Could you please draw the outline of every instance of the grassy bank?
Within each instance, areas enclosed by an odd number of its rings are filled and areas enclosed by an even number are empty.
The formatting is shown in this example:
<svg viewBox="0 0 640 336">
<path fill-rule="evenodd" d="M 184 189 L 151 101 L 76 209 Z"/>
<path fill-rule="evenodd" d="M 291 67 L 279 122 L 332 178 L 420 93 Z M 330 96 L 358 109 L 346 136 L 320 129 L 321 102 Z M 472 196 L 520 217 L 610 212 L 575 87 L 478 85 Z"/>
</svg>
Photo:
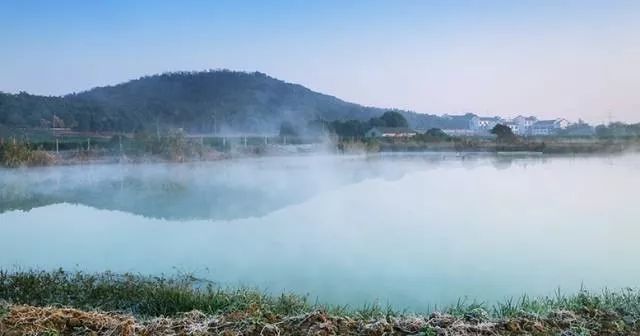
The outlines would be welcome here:
<svg viewBox="0 0 640 336">
<path fill-rule="evenodd" d="M 179 162 L 210 161 L 233 157 L 250 157 L 288 154 L 318 150 L 341 153 L 414 152 L 478 152 L 489 153 L 512 152 L 531 152 L 564 155 L 620 153 L 640 150 L 640 138 L 576 138 L 564 137 L 520 138 L 507 142 L 485 137 L 458 137 L 421 135 L 409 138 L 379 138 L 371 139 L 360 137 L 332 138 L 331 144 L 321 142 L 328 139 L 319 138 L 281 137 L 189 138 L 180 132 L 159 135 L 139 134 L 124 136 L 118 135 L 87 138 L 68 136 L 62 139 L 46 138 L 24 138 L 20 141 L 13 138 L 0 139 L 0 167 L 18 167 L 63 164 L 109 163 L 124 162 L 136 163 L 147 162 Z M 286 145 L 310 145 L 305 149 L 290 149 Z"/>
<path fill-rule="evenodd" d="M 129 321 L 139 329 L 157 328 L 160 320 L 165 327 L 178 325 L 186 328 L 190 323 L 208 330 L 197 335 L 220 334 L 265 334 L 304 334 L 309 330 L 327 328 L 335 333 L 379 335 L 386 334 L 413 334 L 438 335 L 446 331 L 450 334 L 468 335 L 479 334 L 507 334 L 570 335 L 612 335 L 637 334 L 640 330 L 640 293 L 632 289 L 594 293 L 582 291 L 574 295 L 537 298 L 524 297 L 491 305 L 462 301 L 434 312 L 404 312 L 376 305 L 356 307 L 332 306 L 309 301 L 307 297 L 290 294 L 271 296 L 257 290 L 221 288 L 189 276 L 166 278 L 147 277 L 138 275 L 105 273 L 95 274 L 31 271 L 23 272 L 0 272 L 0 300 L 7 302 L 0 306 L 0 328 L 17 330 L 27 325 L 14 323 L 32 315 L 42 318 L 52 314 L 60 318 L 77 319 L 48 327 L 65 334 L 87 325 L 76 326 L 78 316 L 95 312 L 112 312 L 98 316 L 113 316 L 113 312 L 118 312 L 118 321 Z M 61 307 L 75 308 L 79 311 L 66 310 Z M 40 323 L 32 316 L 33 324 Z M 48 310 L 37 307 L 54 307 Z"/>
<path fill-rule="evenodd" d="M 465 138 L 457 138 L 425 140 L 420 138 L 362 140 L 364 147 L 376 149 L 385 152 L 409 152 L 432 151 L 477 152 L 493 153 L 498 152 L 535 152 L 547 154 L 564 154 L 568 155 L 579 154 L 595 154 L 618 153 L 640 149 L 640 139 L 608 139 L 588 138 L 582 139 L 555 137 L 518 139 L 512 142 L 499 142 L 492 138 L 469 137 Z"/>
<path fill-rule="evenodd" d="M 0 167 L 8 167 L 12 168 L 24 166 L 43 166 L 53 164 L 55 160 L 53 156 L 46 152 L 35 148 L 26 143 L 20 142 L 0 142 Z"/>
</svg>

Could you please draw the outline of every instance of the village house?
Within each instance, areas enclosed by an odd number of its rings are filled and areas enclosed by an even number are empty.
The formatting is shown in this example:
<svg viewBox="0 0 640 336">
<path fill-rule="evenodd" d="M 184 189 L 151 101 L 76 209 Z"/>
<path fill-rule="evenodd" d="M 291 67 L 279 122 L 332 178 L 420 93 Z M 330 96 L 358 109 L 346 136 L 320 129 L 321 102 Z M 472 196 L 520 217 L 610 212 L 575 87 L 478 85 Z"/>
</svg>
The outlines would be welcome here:
<svg viewBox="0 0 640 336">
<path fill-rule="evenodd" d="M 494 128 L 498 124 L 504 122 L 501 118 L 495 117 L 480 117 L 474 116 L 469 123 L 469 128 L 473 131 L 485 131 L 487 132 Z"/>
<path fill-rule="evenodd" d="M 504 125 L 510 128 L 514 134 L 519 135 L 525 135 L 528 129 L 526 127 L 519 123 L 511 121 L 512 122 L 508 122 L 504 123 Z"/>
<path fill-rule="evenodd" d="M 569 126 L 569 122 L 565 119 L 556 119 L 554 120 L 542 120 L 538 121 L 531 126 L 528 133 L 533 136 L 545 136 L 557 134 L 561 130 L 565 129 Z"/>
<path fill-rule="evenodd" d="M 393 138 L 400 137 L 411 137 L 416 136 L 417 132 L 413 130 L 408 128 L 398 127 L 373 127 L 365 133 L 365 138 L 395 137 Z"/>
<path fill-rule="evenodd" d="M 518 125 L 519 129 L 523 130 L 526 134 L 526 131 L 530 129 L 538 120 L 537 118 L 532 116 L 528 117 L 525 117 L 521 115 L 518 116 L 512 120 L 512 122 Z"/>
</svg>

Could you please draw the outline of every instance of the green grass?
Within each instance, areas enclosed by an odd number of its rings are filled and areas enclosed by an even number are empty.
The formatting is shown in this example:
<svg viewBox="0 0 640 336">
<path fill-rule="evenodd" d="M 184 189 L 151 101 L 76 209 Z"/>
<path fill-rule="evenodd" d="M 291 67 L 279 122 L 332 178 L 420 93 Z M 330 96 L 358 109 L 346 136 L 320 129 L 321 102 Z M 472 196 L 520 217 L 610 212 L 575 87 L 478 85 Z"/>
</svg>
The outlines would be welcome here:
<svg viewBox="0 0 640 336">
<path fill-rule="evenodd" d="M 364 318 L 395 316 L 401 314 L 388 306 L 383 306 L 377 303 L 364 305 L 358 308 L 352 308 L 348 306 L 324 305 L 318 302 L 311 303 L 306 296 L 285 293 L 278 295 L 269 295 L 259 290 L 248 288 L 224 288 L 188 275 L 172 277 L 154 277 L 131 274 L 67 272 L 61 269 L 52 272 L 42 271 L 22 271 L 12 272 L 0 270 L 0 298 L 15 304 L 24 304 L 36 306 L 64 306 L 87 310 L 96 309 L 107 311 L 121 311 L 143 316 L 172 316 L 179 313 L 197 310 L 210 314 L 249 311 L 261 314 L 296 315 L 317 310 L 323 310 L 337 315 Z"/>
<path fill-rule="evenodd" d="M 357 307 L 324 305 L 320 303 L 311 303 L 306 296 L 286 294 L 272 296 L 258 290 L 243 288 L 235 289 L 223 288 L 187 275 L 168 278 L 146 276 L 131 274 L 66 272 L 62 269 L 53 272 L 41 271 L 0 271 L 0 299 L 15 304 L 24 304 L 36 306 L 62 306 L 88 310 L 119 311 L 141 316 L 173 316 L 180 313 L 195 310 L 208 314 L 216 314 L 236 312 L 247 312 L 256 316 L 281 315 L 286 316 L 306 313 L 316 310 L 323 310 L 335 315 L 366 319 L 394 316 L 407 316 L 413 312 L 395 310 L 388 306 L 370 304 Z M 640 321 L 640 292 L 632 288 L 618 291 L 605 290 L 599 293 L 592 293 L 584 290 L 572 295 L 564 295 L 558 291 L 554 296 L 534 298 L 525 295 L 518 299 L 511 299 L 492 305 L 462 300 L 439 311 L 471 321 L 480 322 L 490 319 L 504 319 L 516 317 L 541 318 L 561 310 L 571 311 L 583 316 L 590 316 L 610 312 L 629 321 Z M 0 316 L 4 312 L 0 303 Z"/>
<path fill-rule="evenodd" d="M 217 287 L 210 283 L 204 283 L 190 276 L 182 276 L 171 278 L 149 277 L 139 275 L 106 273 L 90 274 L 80 272 L 68 273 L 62 270 L 52 272 L 36 271 L 12 272 L 0 271 L 0 298 L 15 304 L 25 304 L 37 306 L 66 306 L 82 309 L 97 309 L 107 311 L 123 311 L 144 316 L 170 316 L 182 312 L 197 310 L 211 314 L 238 311 L 252 311 L 288 315 L 307 311 L 311 308 L 305 297 L 286 294 L 278 296 L 269 296 L 256 290 L 244 289 L 226 289 Z"/>
<path fill-rule="evenodd" d="M 0 318 L 8 313 L 8 307 L 4 305 L 1 302 L 0 304 Z"/>
<path fill-rule="evenodd" d="M 640 320 L 640 291 L 631 288 L 627 288 L 617 291 L 613 291 L 606 289 L 598 293 L 593 293 L 583 289 L 576 294 L 566 295 L 557 290 L 555 296 L 535 298 L 524 296 L 517 300 L 508 300 L 497 304 L 492 308 L 493 316 L 506 318 L 511 317 L 516 317 L 524 314 L 544 316 L 554 311 L 565 310 L 586 314 L 591 314 L 597 312 L 614 312 L 620 315 L 636 320 Z"/>
</svg>

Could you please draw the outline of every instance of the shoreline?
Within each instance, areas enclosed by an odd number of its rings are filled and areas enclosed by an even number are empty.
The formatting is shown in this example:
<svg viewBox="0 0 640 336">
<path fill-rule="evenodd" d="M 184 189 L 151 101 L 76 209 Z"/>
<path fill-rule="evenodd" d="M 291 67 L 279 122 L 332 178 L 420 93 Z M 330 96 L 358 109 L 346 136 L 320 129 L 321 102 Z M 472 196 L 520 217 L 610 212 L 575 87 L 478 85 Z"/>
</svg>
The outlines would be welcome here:
<svg viewBox="0 0 640 336">
<path fill-rule="evenodd" d="M 256 290 L 219 288 L 208 282 L 204 288 L 198 279 L 185 275 L 175 278 L 162 278 L 128 274 L 98 273 L 94 274 L 57 272 L 31 271 L 12 273 L 0 270 L 0 335 L 154 335 L 430 335 L 624 335 L 640 333 L 640 291 L 629 289 L 594 294 L 584 290 L 569 296 L 531 298 L 524 296 L 517 300 L 508 300 L 492 306 L 462 301 L 442 309 L 423 313 L 399 311 L 377 305 L 368 305 L 358 308 L 310 303 L 307 297 L 293 294 L 269 295 Z"/>
<path fill-rule="evenodd" d="M 145 154 L 133 156 L 104 153 L 95 153 L 80 155 L 75 150 L 63 151 L 58 153 L 50 151 L 35 151 L 46 154 L 49 158 L 46 164 L 23 164 L 15 166 L 0 165 L 0 168 L 32 168 L 52 166 L 72 166 L 114 164 L 128 164 L 132 165 L 145 164 L 191 163 L 263 158 L 292 157 L 315 155 L 332 155 L 338 157 L 346 155 L 405 155 L 438 154 L 462 157 L 471 156 L 481 156 L 503 158 L 511 157 L 515 158 L 534 157 L 588 157 L 604 155 L 622 155 L 640 152 L 640 146 L 635 143 L 622 146 L 618 144 L 612 147 L 616 149 L 611 151 L 610 147 L 603 147 L 598 150 L 576 150 L 568 151 L 563 147 L 548 147 L 546 151 L 515 148 L 480 147 L 456 148 L 452 146 L 440 147 L 408 148 L 404 145 L 388 147 L 382 147 L 374 151 L 358 146 L 354 148 L 340 149 L 320 144 L 311 149 L 307 148 L 302 149 L 296 145 L 273 147 L 269 150 L 253 150 L 229 153 L 212 151 L 203 156 L 197 157 L 185 157 L 178 160 L 165 158 L 160 155 Z"/>
<path fill-rule="evenodd" d="M 505 139 L 478 137 L 427 137 L 423 136 L 407 137 L 382 137 L 378 138 L 354 137 L 296 138 L 280 137 L 269 140 L 265 137 L 213 138 L 196 137 L 180 133 L 158 136 L 143 135 L 132 137 L 125 137 L 70 139 L 60 141 L 47 138 L 32 142 L 27 139 L 20 141 L 12 140 L 3 142 L 0 138 L 0 166 L 12 168 L 16 167 L 74 165 L 120 163 L 152 163 L 216 161 L 243 158 L 290 156 L 319 153 L 340 155 L 347 154 L 407 153 L 454 153 L 521 156 L 528 155 L 589 155 L 610 154 L 640 151 L 640 138 L 635 137 L 619 138 L 576 138 L 572 137 L 524 138 Z"/>
</svg>

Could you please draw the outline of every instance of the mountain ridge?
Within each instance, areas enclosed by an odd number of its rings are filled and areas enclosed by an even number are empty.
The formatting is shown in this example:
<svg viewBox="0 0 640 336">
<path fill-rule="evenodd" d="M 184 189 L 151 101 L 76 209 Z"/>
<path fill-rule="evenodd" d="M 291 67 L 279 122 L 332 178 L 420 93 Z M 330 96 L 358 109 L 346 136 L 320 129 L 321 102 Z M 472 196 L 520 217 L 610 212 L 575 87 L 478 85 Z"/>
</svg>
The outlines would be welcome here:
<svg viewBox="0 0 640 336">
<path fill-rule="evenodd" d="M 60 96 L 40 96 L 22 92 L 17 94 L 0 93 L 0 123 L 8 127 L 42 127 L 61 126 L 83 131 L 119 131 L 128 132 L 149 130 L 159 128 L 182 128 L 189 132 L 233 132 L 274 133 L 284 121 L 302 127 L 312 120 L 367 120 L 392 110 L 402 113 L 413 128 L 457 126 L 467 121 L 403 110 L 372 107 L 345 101 L 334 96 L 314 91 L 302 85 L 281 80 L 260 72 L 248 72 L 224 70 L 169 72 L 146 76 L 113 85 L 103 86 Z"/>
</svg>

